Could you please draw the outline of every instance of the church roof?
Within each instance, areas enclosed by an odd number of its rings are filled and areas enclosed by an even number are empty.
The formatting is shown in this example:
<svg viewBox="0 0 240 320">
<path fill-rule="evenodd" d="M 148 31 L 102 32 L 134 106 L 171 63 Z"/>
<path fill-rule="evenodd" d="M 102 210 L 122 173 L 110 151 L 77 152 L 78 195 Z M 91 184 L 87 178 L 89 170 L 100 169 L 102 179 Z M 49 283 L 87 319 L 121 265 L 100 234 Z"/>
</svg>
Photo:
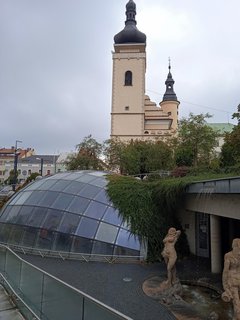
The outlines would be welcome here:
<svg viewBox="0 0 240 320">
<path fill-rule="evenodd" d="M 114 39 L 114 43 L 116 44 L 135 43 L 146 43 L 146 36 L 144 33 L 140 32 L 136 26 L 137 23 L 135 19 L 136 11 L 136 5 L 133 0 L 129 0 L 129 1 L 126 6 L 126 16 L 125 27 L 122 31 L 115 35 Z"/>
<path fill-rule="evenodd" d="M 173 87 L 175 82 L 172 77 L 171 70 L 171 66 L 169 61 L 169 72 L 167 78 L 165 82 L 166 87 L 166 91 L 163 97 L 163 100 L 161 101 L 178 101 L 177 98 L 176 93 L 175 95 L 174 89 Z"/>
</svg>

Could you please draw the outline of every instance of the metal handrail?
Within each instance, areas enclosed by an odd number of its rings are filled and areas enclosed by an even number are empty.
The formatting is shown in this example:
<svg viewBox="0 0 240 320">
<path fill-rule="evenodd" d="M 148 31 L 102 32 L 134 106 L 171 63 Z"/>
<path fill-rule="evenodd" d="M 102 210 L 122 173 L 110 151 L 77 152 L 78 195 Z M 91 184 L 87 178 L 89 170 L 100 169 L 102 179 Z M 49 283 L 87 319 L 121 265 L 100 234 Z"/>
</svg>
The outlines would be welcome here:
<svg viewBox="0 0 240 320">
<path fill-rule="evenodd" d="M 92 302 L 93 302 L 104 309 L 126 320 L 133 320 L 132 318 L 128 317 L 120 312 L 109 306 L 103 303 L 78 289 L 77 289 L 60 279 L 35 266 L 29 262 L 25 260 L 18 255 L 10 248 L 4 245 L 0 244 L 0 248 L 2 248 L 6 251 L 8 251 L 18 259 L 18 260 L 27 265 L 33 269 L 37 270 L 42 274 L 51 278 L 56 282 L 61 284 L 66 287 L 78 294 L 85 299 L 86 298 Z M 0 274 L 4 280 L 8 285 L 11 291 L 16 295 L 18 299 L 20 299 L 27 308 L 36 318 L 40 320 L 42 318 L 39 318 L 31 308 L 27 304 L 21 296 L 19 291 L 17 289 L 19 288 L 13 288 L 9 279 L 5 274 L 5 270 L 3 270 Z"/>
<path fill-rule="evenodd" d="M 126 261 L 126 260 L 129 261 L 136 262 L 144 260 L 144 256 L 136 256 L 114 255 L 95 254 L 87 253 L 70 252 L 62 251 L 57 251 L 32 247 L 20 246 L 13 244 L 8 244 L 7 247 L 12 249 L 15 251 L 20 252 L 24 254 L 30 253 L 35 255 L 39 255 L 42 257 L 56 257 L 60 258 L 64 260 L 66 259 L 73 260 L 83 260 L 87 262 L 94 261 L 102 261 L 110 263 Z"/>
</svg>

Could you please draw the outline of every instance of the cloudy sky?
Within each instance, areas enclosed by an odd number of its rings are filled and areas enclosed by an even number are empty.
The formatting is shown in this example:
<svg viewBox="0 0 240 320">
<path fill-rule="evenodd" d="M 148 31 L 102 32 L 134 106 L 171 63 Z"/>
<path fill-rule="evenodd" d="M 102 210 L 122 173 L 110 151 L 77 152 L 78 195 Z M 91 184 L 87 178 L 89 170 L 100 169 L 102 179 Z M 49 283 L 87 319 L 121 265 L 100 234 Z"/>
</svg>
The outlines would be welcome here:
<svg viewBox="0 0 240 320">
<path fill-rule="evenodd" d="M 9 147 L 15 144 L 15 140 L 23 140 L 22 147 L 34 147 L 36 152 L 50 154 L 74 150 L 76 144 L 90 134 L 100 142 L 108 138 L 110 133 L 111 91 L 113 36 L 124 27 L 126 0 L 95 0 L 89 1 L 73 0 L 0 0 L 0 147 Z M 188 0 L 136 0 L 138 29 L 147 34 L 147 60 L 146 91 L 152 100 L 159 103 L 165 90 L 165 81 L 168 70 L 168 56 L 172 59 L 172 72 L 175 82 L 175 91 L 180 101 L 180 117 L 188 116 L 190 111 L 196 114 L 210 112 L 213 116 L 209 122 L 232 122 L 231 117 L 240 102 L 240 25 L 239 20 L 240 4 L 239 0 L 204 0 L 200 1 Z"/>
</svg>

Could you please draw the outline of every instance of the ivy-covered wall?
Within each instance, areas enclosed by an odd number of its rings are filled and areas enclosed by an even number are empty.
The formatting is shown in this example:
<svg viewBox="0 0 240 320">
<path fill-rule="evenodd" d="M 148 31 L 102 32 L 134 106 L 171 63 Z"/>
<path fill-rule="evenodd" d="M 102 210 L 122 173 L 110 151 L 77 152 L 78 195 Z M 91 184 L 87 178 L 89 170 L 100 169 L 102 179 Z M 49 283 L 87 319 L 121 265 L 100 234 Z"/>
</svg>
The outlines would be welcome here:
<svg viewBox="0 0 240 320">
<path fill-rule="evenodd" d="M 163 179 L 155 181 L 141 181 L 131 177 L 115 175 L 108 175 L 109 182 L 107 188 L 108 195 L 115 206 L 123 217 L 131 226 L 131 232 L 148 238 L 148 260 L 156 260 L 160 258 L 163 245 L 162 241 L 170 226 L 181 230 L 181 226 L 176 214 L 177 208 L 181 205 L 185 188 L 188 183 L 181 179 Z M 182 234 L 177 244 L 177 248 L 179 256 L 184 256 L 189 254 L 189 248 L 186 237 L 183 231 Z"/>
</svg>

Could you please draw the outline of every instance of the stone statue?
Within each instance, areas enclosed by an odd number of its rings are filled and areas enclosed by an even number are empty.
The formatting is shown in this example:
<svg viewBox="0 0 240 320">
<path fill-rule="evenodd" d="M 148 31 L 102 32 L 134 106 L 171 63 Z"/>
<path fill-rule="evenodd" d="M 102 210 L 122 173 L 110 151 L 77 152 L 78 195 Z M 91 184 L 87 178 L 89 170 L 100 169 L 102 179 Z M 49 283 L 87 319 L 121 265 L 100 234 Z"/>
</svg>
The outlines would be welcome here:
<svg viewBox="0 0 240 320">
<path fill-rule="evenodd" d="M 233 320 L 240 320 L 240 299 L 239 295 L 240 291 L 240 238 L 235 238 L 232 243 L 232 251 L 225 254 L 224 259 L 224 267 L 222 277 L 224 291 L 222 295 L 222 299 L 226 302 L 230 302 L 232 299 L 234 314 Z"/>
<path fill-rule="evenodd" d="M 167 266 L 167 273 L 168 279 L 166 282 L 167 287 L 170 287 L 174 285 L 176 281 L 176 266 L 175 266 L 177 258 L 177 254 L 175 249 L 175 245 L 181 233 L 182 232 L 172 227 L 168 230 L 168 234 L 165 237 L 163 241 L 164 245 L 164 248 L 162 252 L 162 255 Z"/>
</svg>

